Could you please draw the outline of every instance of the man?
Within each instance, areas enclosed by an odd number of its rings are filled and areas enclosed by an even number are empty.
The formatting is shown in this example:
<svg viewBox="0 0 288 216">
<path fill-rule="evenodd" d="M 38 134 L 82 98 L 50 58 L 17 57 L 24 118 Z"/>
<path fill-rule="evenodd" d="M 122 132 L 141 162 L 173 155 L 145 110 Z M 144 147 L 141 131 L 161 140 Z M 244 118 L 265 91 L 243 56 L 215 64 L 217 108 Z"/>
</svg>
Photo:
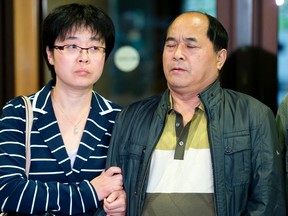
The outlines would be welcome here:
<svg viewBox="0 0 288 216">
<path fill-rule="evenodd" d="M 127 194 L 127 215 L 217 215 L 221 216 L 252 215 L 285 215 L 283 176 L 281 165 L 281 159 L 274 116 L 269 108 L 254 98 L 234 91 L 221 88 L 218 78 L 227 56 L 227 48 L 228 36 L 226 31 L 220 23 L 214 17 L 198 12 L 187 12 L 177 17 L 168 28 L 163 54 L 163 66 L 168 88 L 162 96 L 157 96 L 132 104 L 121 112 L 117 117 L 113 132 L 108 155 L 107 166 L 119 166 L 122 170 L 124 186 Z"/>
<path fill-rule="evenodd" d="M 288 206 L 288 94 L 286 94 L 280 104 L 277 111 L 276 117 L 276 121 L 281 149 L 282 154 L 283 158 L 283 165 L 284 163 L 283 169 L 285 174 L 284 176 L 286 199 L 286 206 Z"/>
</svg>

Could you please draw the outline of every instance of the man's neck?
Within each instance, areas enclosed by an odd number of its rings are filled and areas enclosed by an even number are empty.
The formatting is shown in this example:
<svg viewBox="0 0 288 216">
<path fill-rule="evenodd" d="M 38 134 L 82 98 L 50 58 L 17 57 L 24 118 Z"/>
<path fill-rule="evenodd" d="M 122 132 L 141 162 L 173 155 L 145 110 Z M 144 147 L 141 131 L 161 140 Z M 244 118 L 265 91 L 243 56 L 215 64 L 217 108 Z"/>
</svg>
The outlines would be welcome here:
<svg viewBox="0 0 288 216">
<path fill-rule="evenodd" d="M 171 91 L 172 103 L 173 109 L 182 114 L 183 120 L 184 125 L 191 120 L 194 114 L 195 110 L 200 104 L 201 102 L 198 96 L 198 94 L 188 94 L 184 95 L 182 94 L 180 95 L 176 93 Z"/>
</svg>

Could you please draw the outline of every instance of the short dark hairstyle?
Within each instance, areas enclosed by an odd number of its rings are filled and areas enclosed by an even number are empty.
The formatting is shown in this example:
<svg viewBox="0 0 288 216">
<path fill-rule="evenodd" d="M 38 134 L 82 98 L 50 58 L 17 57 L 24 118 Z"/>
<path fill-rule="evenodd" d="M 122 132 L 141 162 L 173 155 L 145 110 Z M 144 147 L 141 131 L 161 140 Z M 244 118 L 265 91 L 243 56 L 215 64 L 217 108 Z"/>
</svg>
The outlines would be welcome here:
<svg viewBox="0 0 288 216">
<path fill-rule="evenodd" d="M 56 75 L 55 71 L 54 66 L 49 63 L 46 51 L 47 46 L 51 49 L 53 49 L 56 39 L 65 40 L 66 35 L 72 31 L 74 31 L 83 26 L 91 29 L 91 31 L 99 36 L 101 40 L 105 41 L 106 51 L 105 59 L 106 61 L 113 48 L 115 43 L 115 28 L 113 22 L 109 16 L 102 10 L 91 5 L 79 4 L 74 3 L 57 7 L 53 10 L 48 15 L 44 20 L 42 28 L 42 50 L 45 60 L 50 71 L 51 71 L 52 79 L 56 80 Z"/>
<path fill-rule="evenodd" d="M 208 29 L 207 31 L 207 35 L 210 40 L 213 44 L 213 46 L 216 53 L 222 49 L 226 49 L 227 51 L 228 45 L 228 41 L 229 39 L 228 34 L 226 30 L 220 22 L 214 17 L 206 13 L 203 15 L 206 15 L 209 21 Z"/>
</svg>

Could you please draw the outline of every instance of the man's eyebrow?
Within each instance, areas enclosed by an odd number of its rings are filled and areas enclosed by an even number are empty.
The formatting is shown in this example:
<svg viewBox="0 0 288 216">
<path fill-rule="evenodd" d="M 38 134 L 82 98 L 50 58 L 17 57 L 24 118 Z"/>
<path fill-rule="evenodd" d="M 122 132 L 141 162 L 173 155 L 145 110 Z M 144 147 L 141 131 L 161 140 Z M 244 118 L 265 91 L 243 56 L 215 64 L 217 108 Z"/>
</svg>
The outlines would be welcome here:
<svg viewBox="0 0 288 216">
<path fill-rule="evenodd" d="M 198 40 L 194 37 L 188 37 L 183 39 L 185 40 L 183 41 L 188 42 L 197 42 Z M 173 37 L 167 37 L 165 41 L 167 42 L 172 41 L 173 42 L 177 40 Z"/>
<path fill-rule="evenodd" d="M 197 42 L 198 40 L 194 37 L 188 37 L 183 39 L 185 40 L 183 41 L 190 42 Z"/>
<path fill-rule="evenodd" d="M 165 41 L 166 42 L 172 41 L 176 41 L 177 40 L 173 37 L 167 37 Z"/>
</svg>

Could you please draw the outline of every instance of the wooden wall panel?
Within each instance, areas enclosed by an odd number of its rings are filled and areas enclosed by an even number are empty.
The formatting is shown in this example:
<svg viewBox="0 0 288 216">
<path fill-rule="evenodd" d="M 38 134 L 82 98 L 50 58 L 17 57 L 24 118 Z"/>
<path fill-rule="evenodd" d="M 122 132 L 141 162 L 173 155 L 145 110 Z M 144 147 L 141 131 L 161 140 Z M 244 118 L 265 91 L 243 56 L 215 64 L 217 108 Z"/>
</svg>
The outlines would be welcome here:
<svg viewBox="0 0 288 216">
<path fill-rule="evenodd" d="M 0 112 L 5 103 L 14 97 L 14 45 L 13 40 L 14 36 L 13 31 L 13 1 L 8 1 L 0 0 L 0 108 Z"/>
<path fill-rule="evenodd" d="M 39 38 L 38 13 L 38 0 L 14 0 L 14 41 L 15 74 L 15 96 L 24 94 L 27 95 L 36 92 L 39 88 L 39 49 L 38 42 Z"/>
<path fill-rule="evenodd" d="M 260 47 L 269 52 L 275 54 L 273 55 L 277 55 L 278 49 L 278 16 L 279 10 L 278 12 L 278 7 L 275 2 L 276 1 L 265 1 L 265 3 L 264 4 L 262 0 L 254 0 L 253 3 L 253 21 L 254 19 L 253 28 L 253 44 L 256 46 Z"/>
</svg>

